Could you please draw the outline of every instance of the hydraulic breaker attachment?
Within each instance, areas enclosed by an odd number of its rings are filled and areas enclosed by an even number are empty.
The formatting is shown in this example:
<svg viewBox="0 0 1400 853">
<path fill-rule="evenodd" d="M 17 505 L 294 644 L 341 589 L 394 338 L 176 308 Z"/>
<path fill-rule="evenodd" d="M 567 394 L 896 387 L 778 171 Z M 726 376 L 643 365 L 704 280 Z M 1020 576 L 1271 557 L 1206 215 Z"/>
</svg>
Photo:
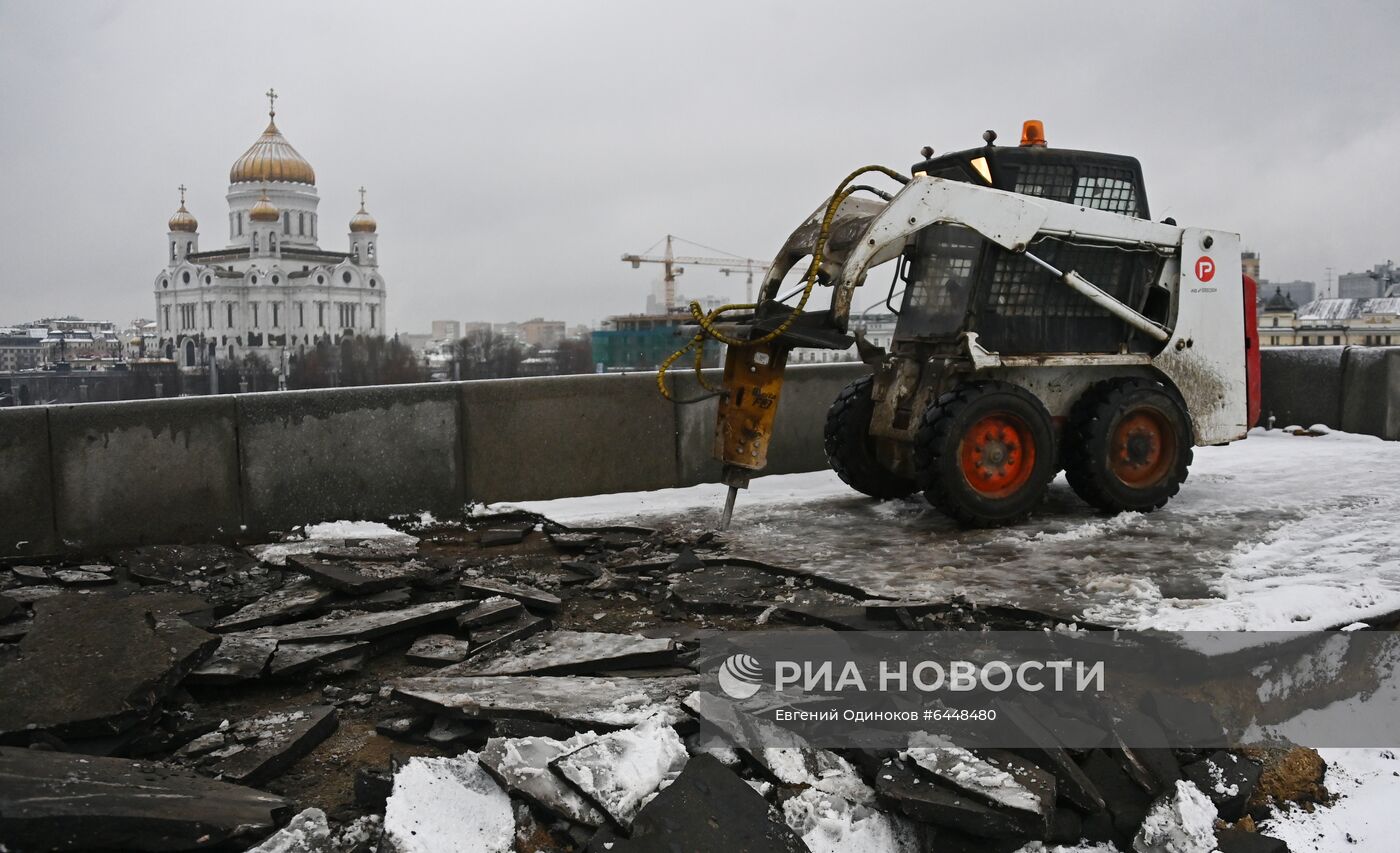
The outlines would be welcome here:
<svg viewBox="0 0 1400 853">
<path fill-rule="evenodd" d="M 780 340 L 751 347 L 729 347 L 726 356 L 715 438 L 714 454 L 724 465 L 722 481 L 730 487 L 720 529 L 727 528 L 738 489 L 747 487 L 753 472 L 764 468 L 783 381 L 789 346 Z"/>
</svg>

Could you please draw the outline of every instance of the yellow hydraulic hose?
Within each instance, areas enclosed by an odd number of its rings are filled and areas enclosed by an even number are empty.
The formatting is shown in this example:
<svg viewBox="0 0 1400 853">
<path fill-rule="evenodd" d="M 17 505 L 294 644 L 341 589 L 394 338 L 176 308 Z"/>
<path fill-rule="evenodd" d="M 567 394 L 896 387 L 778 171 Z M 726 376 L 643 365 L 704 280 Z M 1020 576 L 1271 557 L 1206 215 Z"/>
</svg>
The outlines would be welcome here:
<svg viewBox="0 0 1400 853">
<path fill-rule="evenodd" d="M 686 344 L 665 360 L 658 370 L 657 383 L 660 392 L 666 399 L 678 402 L 696 402 L 719 393 L 719 389 L 708 384 L 702 374 L 704 348 L 707 338 L 735 347 L 754 347 L 773 341 L 785 333 L 802 313 L 816 284 L 832 222 L 840 206 L 849 196 L 858 191 L 874 189 L 863 185 L 846 189 L 858 176 L 871 172 L 882 173 L 902 183 L 908 183 L 908 178 L 892 169 L 871 164 L 854 171 L 841 181 L 827 206 L 813 249 L 812 258 L 805 276 L 806 281 L 799 300 L 791 314 L 775 329 L 759 338 L 744 340 L 730 337 L 717 329 L 715 323 L 718 317 L 727 312 L 741 310 L 756 310 L 757 304 L 725 304 L 705 314 L 697 300 L 689 303 L 689 311 L 700 326 L 700 331 Z M 695 372 L 698 383 L 709 393 L 706 397 L 688 401 L 676 401 L 665 380 L 666 374 L 670 367 L 693 347 L 695 351 Z"/>
</svg>

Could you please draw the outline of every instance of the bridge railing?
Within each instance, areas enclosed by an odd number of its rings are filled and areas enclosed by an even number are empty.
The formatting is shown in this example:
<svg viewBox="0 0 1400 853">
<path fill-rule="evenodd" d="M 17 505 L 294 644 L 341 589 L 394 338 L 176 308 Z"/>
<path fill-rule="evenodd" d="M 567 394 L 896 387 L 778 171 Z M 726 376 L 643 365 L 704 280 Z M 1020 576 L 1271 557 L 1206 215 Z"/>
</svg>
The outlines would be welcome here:
<svg viewBox="0 0 1400 853">
<path fill-rule="evenodd" d="M 652 374 L 569 376 L 0 409 L 0 557 L 20 557 L 154 543 L 249 539 L 325 519 L 372 519 L 428 510 L 440 518 L 459 517 L 467 502 L 499 502 L 681 487 L 718 478 L 718 468 L 709 458 L 716 402 L 679 406 L 659 397 Z M 789 473 L 825 467 L 820 434 L 825 411 L 842 386 L 869 368 L 849 363 L 793 367 L 779 414 L 769 473 Z M 683 397 L 694 395 L 694 376 L 677 376 Z"/>
</svg>

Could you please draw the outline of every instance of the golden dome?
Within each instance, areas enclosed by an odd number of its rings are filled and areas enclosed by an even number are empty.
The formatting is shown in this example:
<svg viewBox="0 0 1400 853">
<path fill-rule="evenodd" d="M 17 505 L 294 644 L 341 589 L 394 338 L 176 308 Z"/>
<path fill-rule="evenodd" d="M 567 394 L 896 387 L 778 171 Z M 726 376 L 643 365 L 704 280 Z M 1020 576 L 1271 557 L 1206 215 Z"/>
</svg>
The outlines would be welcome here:
<svg viewBox="0 0 1400 853">
<path fill-rule="evenodd" d="M 178 189 L 180 193 L 180 207 L 168 222 L 169 231 L 196 232 L 198 227 L 198 223 L 194 216 L 185 207 L 185 195 L 186 187 L 182 184 Z"/>
<path fill-rule="evenodd" d="M 315 174 L 311 166 L 282 135 L 275 124 L 275 118 L 270 117 L 269 125 L 259 138 L 233 165 L 230 172 L 230 183 L 289 182 L 315 185 Z"/>
<path fill-rule="evenodd" d="M 353 216 L 350 222 L 349 228 L 351 232 L 365 232 L 372 233 L 377 230 L 377 221 L 370 215 L 369 215 L 362 205 L 358 212 Z"/>
<path fill-rule="evenodd" d="M 260 198 L 251 209 L 249 215 L 250 220 L 256 222 L 277 222 L 280 216 L 280 211 L 271 201 L 265 189 Z"/>
<path fill-rule="evenodd" d="M 198 223 L 196 219 L 186 208 L 183 201 L 179 208 L 173 216 L 168 221 L 169 231 L 196 232 L 198 228 Z"/>
<path fill-rule="evenodd" d="M 363 186 L 359 190 L 361 197 L 361 204 L 359 210 L 351 219 L 349 225 L 349 231 L 356 233 L 374 233 L 377 229 L 377 221 L 365 210 L 365 190 Z"/>
</svg>

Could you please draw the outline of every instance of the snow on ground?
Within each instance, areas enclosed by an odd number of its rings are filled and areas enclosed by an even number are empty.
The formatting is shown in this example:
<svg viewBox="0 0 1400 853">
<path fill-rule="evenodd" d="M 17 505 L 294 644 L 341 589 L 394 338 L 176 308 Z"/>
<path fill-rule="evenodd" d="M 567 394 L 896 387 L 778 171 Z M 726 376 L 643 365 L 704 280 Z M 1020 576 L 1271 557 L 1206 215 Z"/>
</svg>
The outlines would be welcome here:
<svg viewBox="0 0 1400 853">
<path fill-rule="evenodd" d="M 1223 447 L 1197 448 L 1190 478 L 1166 508 L 1149 514 L 1097 515 L 1075 497 L 1062 476 L 1055 480 L 1044 508 L 1019 527 L 963 532 L 918 499 L 878 503 L 853 492 L 829 471 L 759 478 L 740 496 L 728 540 L 736 553 L 833 577 L 883 596 L 940 601 L 958 593 L 980 602 L 1015 605 L 1125 627 L 1222 631 L 1310 630 L 1341 626 L 1400 610 L 1400 538 L 1393 534 L 1400 507 L 1400 443 L 1342 433 L 1298 437 L 1282 431 L 1253 430 L 1247 440 Z M 1339 799 L 1331 807 L 1283 812 L 1260 829 L 1288 841 L 1291 849 L 1331 853 L 1391 849 L 1400 832 L 1400 749 L 1323 749 L 1319 750 L 1328 765 L 1327 786 Z M 606 523 L 705 529 L 714 526 L 727 489 L 716 484 L 691 488 L 535 502 L 522 505 L 561 522 L 585 525 Z M 828 837 L 842 835 L 843 816 L 829 809 L 791 817 L 812 832 L 825 825 Z M 1035 843 L 1026 852 L 1098 853 L 1100 846 L 1049 847 Z"/>
<path fill-rule="evenodd" d="M 1400 539 L 1392 534 L 1393 519 L 1400 515 L 1400 443 L 1340 432 L 1311 437 L 1255 429 L 1247 440 L 1223 447 L 1197 448 L 1191 474 L 1181 493 L 1162 510 L 1108 517 L 1094 513 L 1058 477 L 1041 511 L 1020 526 L 990 530 L 962 531 L 918 498 L 878 503 L 852 491 L 829 471 L 759 478 L 739 498 L 728 540 L 734 553 L 810 571 L 855 584 L 875 595 L 937 601 L 960 593 L 978 602 L 1022 606 L 1063 616 L 1120 626 L 1184 630 L 1298 630 L 1328 628 L 1400 610 Z M 519 505 L 565 523 L 671 525 L 702 530 L 714 526 L 726 488 L 706 485 L 685 489 L 533 502 Z"/>
<path fill-rule="evenodd" d="M 1393 850 L 1400 835 L 1400 773 L 1400 749 L 1324 749 L 1318 751 L 1327 763 L 1326 786 L 1338 799 L 1332 806 L 1316 809 L 1310 813 L 1294 808 L 1262 823 L 1259 830 L 1288 842 L 1290 850 L 1323 853 Z"/>
</svg>

